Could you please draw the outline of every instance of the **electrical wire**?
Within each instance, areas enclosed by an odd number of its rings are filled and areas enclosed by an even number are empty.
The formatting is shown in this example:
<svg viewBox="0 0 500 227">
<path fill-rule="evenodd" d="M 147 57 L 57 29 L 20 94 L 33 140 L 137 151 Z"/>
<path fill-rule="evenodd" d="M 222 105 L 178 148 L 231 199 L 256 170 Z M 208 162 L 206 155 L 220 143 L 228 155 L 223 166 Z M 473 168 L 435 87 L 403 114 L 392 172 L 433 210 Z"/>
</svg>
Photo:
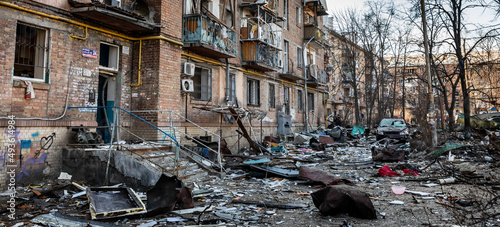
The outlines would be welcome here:
<svg viewBox="0 0 500 227">
<path fill-rule="evenodd" d="M 50 121 L 54 121 L 62 119 L 65 115 L 67 111 L 69 99 L 70 83 L 72 77 L 71 75 L 71 71 L 73 66 L 73 62 L 75 61 L 71 61 L 69 70 L 68 74 L 67 93 L 66 97 L 65 106 L 64 110 L 61 116 L 54 118 L 20 118 L 14 117 L 14 119 L 19 120 L 39 120 Z M 5 117 L 0 117 L 0 119 L 11 119 L 13 118 Z"/>
</svg>

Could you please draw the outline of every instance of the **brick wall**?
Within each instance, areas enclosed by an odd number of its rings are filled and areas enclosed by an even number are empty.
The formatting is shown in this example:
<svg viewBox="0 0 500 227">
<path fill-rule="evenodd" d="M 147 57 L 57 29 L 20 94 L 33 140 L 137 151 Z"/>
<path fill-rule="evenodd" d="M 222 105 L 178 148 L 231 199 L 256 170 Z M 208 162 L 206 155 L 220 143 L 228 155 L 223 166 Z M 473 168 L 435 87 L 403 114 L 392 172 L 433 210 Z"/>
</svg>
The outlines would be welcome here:
<svg viewBox="0 0 500 227">
<path fill-rule="evenodd" d="M 17 127 L 14 132 L 15 138 L 16 166 L 16 185 L 25 185 L 31 183 L 37 183 L 41 182 L 46 178 L 54 178 L 59 175 L 61 168 L 61 161 L 60 161 L 62 149 L 71 138 L 72 134 L 66 127 Z M 7 163 L 8 153 L 7 146 L 10 144 L 7 142 L 8 134 L 8 127 L 0 127 L 0 157 L 0 188 L 6 188 L 7 176 Z M 43 144 L 46 149 L 41 149 Z"/>
</svg>

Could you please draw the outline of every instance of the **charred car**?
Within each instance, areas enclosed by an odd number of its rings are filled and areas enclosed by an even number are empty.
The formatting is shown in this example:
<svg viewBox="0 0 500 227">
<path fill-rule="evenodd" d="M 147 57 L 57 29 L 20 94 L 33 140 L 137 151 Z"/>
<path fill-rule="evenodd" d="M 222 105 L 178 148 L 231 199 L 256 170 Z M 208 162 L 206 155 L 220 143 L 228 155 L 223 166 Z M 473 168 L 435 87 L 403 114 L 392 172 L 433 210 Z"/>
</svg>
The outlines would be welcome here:
<svg viewBox="0 0 500 227">
<path fill-rule="evenodd" d="M 409 130 L 407 125 L 404 119 L 385 118 L 381 120 L 380 124 L 376 125 L 376 136 L 377 140 L 382 140 L 380 139 L 386 138 L 402 140 L 407 140 L 409 137 Z"/>
</svg>

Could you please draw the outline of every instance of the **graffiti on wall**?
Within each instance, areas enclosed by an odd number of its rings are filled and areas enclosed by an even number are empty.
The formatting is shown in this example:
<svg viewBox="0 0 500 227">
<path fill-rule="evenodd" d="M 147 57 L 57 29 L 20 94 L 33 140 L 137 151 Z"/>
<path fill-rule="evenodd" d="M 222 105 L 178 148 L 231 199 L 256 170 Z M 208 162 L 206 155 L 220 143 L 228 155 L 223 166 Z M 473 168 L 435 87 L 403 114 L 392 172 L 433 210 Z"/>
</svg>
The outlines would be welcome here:
<svg viewBox="0 0 500 227">
<path fill-rule="evenodd" d="M 28 181 L 37 177 L 40 176 L 44 168 L 50 164 L 47 161 L 47 152 L 51 147 L 54 141 L 55 133 L 50 134 L 46 136 L 39 138 L 40 134 L 39 132 L 34 133 L 28 138 L 22 138 L 19 136 L 21 132 L 16 129 L 16 144 L 15 148 L 16 152 L 16 164 L 18 167 L 18 171 L 16 171 L 16 180 L 20 182 L 21 181 Z M 5 147 L 4 150 L 0 150 L 0 158 L 1 162 L 0 166 L 0 170 L 4 169 L 7 163 L 7 147 Z"/>
</svg>

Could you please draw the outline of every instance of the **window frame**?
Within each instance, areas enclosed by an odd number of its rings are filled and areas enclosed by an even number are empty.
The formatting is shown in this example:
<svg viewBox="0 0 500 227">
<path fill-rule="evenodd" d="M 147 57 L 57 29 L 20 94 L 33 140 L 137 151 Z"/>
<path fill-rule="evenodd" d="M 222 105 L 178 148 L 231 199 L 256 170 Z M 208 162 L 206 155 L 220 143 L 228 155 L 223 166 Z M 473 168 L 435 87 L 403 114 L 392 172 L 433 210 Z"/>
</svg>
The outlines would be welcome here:
<svg viewBox="0 0 500 227">
<path fill-rule="evenodd" d="M 121 46 L 112 44 L 105 42 L 100 42 L 99 53 L 99 69 L 101 69 L 113 71 L 118 71 L 120 67 L 120 47 Z M 108 67 L 110 63 L 111 57 L 110 57 L 111 49 L 110 47 L 110 51 L 108 53 L 108 66 L 105 66 L 101 65 L 101 61 L 102 49 L 101 45 L 105 45 L 116 48 L 116 60 L 115 58 L 116 64 L 116 68 L 114 67 Z"/>
<path fill-rule="evenodd" d="M 209 102 L 212 101 L 212 69 L 207 67 L 204 67 L 196 65 L 195 68 L 195 75 L 190 79 L 193 79 L 193 82 L 194 90 L 191 96 L 192 100 Z M 203 89 L 203 71 L 205 70 L 209 72 L 206 75 L 206 81 L 208 82 L 207 86 L 208 86 L 204 94 Z M 199 83 L 197 83 L 197 79 L 194 78 L 198 76 L 199 76 Z M 199 75 L 197 75 L 198 70 L 201 70 L 200 71 Z M 199 93 L 199 99 L 197 96 Z M 205 96 L 203 95 L 207 96 L 209 97 L 203 97 Z"/>
<path fill-rule="evenodd" d="M 289 29 L 288 18 L 288 13 L 289 15 L 288 8 L 288 0 L 284 0 L 284 13 L 283 17 L 284 21 L 284 29 L 288 30 Z"/>
<path fill-rule="evenodd" d="M 22 80 L 27 80 L 36 82 L 40 82 L 49 83 L 50 81 L 48 75 L 49 68 L 50 46 L 49 42 L 50 38 L 50 29 L 28 23 L 20 22 L 16 23 L 16 40 L 14 56 L 14 68 L 12 74 L 13 79 Z M 36 31 L 43 30 L 45 34 L 43 38 L 44 40 L 42 65 L 41 66 L 42 70 L 41 75 L 42 78 L 36 78 L 36 63 L 34 63 L 33 68 L 33 77 L 16 76 L 16 65 L 22 65 L 20 64 L 16 63 L 18 48 L 18 43 L 17 45 L 18 37 L 18 26 L 24 26 L 37 29 Z M 36 51 L 33 55 L 37 55 Z M 35 59 L 36 62 L 36 56 L 33 56 Z"/>
<path fill-rule="evenodd" d="M 297 46 L 297 66 L 298 68 L 302 68 L 303 62 L 303 51 L 301 47 Z"/>
<path fill-rule="evenodd" d="M 227 91 L 228 93 L 228 102 L 233 102 L 231 103 L 236 104 L 236 74 L 232 73 L 230 73 L 229 77 L 229 81 L 226 82 L 229 83 L 229 91 Z"/>
<path fill-rule="evenodd" d="M 289 50 L 289 42 L 286 40 L 284 40 L 283 49 L 283 71 L 284 73 L 288 73 L 288 66 Z"/>
<path fill-rule="evenodd" d="M 298 101 L 297 106 L 298 104 L 298 109 L 299 111 L 303 111 L 304 110 L 303 99 L 303 91 L 299 89 L 298 91 L 297 89 L 298 93 Z"/>
<path fill-rule="evenodd" d="M 302 24 L 302 8 L 299 6 L 297 6 L 296 9 L 296 25 L 300 27 Z"/>
<path fill-rule="evenodd" d="M 270 109 L 275 109 L 276 107 L 276 88 L 275 84 L 271 83 L 269 83 L 269 101 L 268 99 L 269 104 L 270 105 L 268 105 Z"/>
<path fill-rule="evenodd" d="M 315 107 L 314 102 L 315 102 L 314 93 L 308 92 L 308 97 L 306 98 L 308 98 L 307 102 L 308 100 L 307 104 L 308 102 L 308 111 L 314 111 Z M 312 97 L 309 97 L 310 96 Z"/>
<path fill-rule="evenodd" d="M 251 78 L 247 78 L 247 106 L 259 106 L 261 105 L 260 98 L 260 80 Z"/>
<path fill-rule="evenodd" d="M 292 97 L 291 92 L 291 87 L 285 86 L 283 86 L 283 92 L 284 106 L 285 112 L 288 116 L 290 114 L 291 104 L 292 103 L 291 101 Z"/>
</svg>

